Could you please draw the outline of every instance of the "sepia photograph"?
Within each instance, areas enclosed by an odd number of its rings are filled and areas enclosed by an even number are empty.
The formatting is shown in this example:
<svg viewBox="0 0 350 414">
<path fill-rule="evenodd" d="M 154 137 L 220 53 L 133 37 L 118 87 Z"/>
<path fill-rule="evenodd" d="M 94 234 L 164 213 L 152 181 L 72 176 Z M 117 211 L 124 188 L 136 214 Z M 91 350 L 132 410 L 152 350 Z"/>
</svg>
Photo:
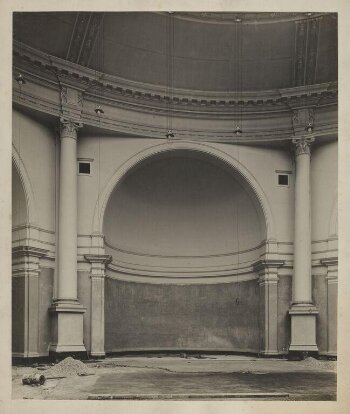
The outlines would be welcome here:
<svg viewBox="0 0 350 414">
<path fill-rule="evenodd" d="M 338 93 L 339 15 L 337 11 L 319 11 L 313 1 L 309 11 L 243 11 L 233 3 L 228 10 L 89 10 L 16 10 L 12 12 L 11 52 L 12 94 L 11 132 L 11 232 L 10 318 L 11 400 L 48 400 L 131 401 L 263 401 L 334 402 L 338 400 L 338 218 L 339 202 Z"/>
</svg>

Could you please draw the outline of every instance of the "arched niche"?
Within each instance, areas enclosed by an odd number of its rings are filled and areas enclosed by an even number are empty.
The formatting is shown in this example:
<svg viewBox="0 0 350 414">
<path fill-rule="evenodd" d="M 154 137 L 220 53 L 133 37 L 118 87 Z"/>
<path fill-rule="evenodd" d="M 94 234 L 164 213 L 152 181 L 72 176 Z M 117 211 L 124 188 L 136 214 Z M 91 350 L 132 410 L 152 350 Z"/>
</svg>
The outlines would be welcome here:
<svg viewBox="0 0 350 414">
<path fill-rule="evenodd" d="M 265 242 L 273 228 L 269 208 L 263 193 L 252 176 L 238 161 L 209 146 L 179 143 L 172 143 L 150 149 L 132 158 L 117 170 L 104 190 L 100 199 L 102 226 L 98 227 L 105 237 L 105 251 L 114 257 L 106 272 L 104 305 L 105 317 L 105 352 L 116 352 L 130 350 L 208 350 L 258 352 L 260 344 L 259 305 L 259 287 L 252 266 L 265 250 Z"/>
<path fill-rule="evenodd" d="M 144 161 L 158 154 L 181 150 L 188 150 L 206 154 L 220 161 L 229 168 L 235 170 L 238 178 L 244 181 L 247 186 L 257 199 L 263 213 L 266 226 L 266 236 L 267 240 L 275 240 L 275 229 L 274 222 L 270 206 L 266 196 L 255 177 L 250 172 L 238 159 L 227 153 L 206 143 L 190 142 L 182 141 L 180 142 L 166 142 L 151 147 L 137 153 L 122 163 L 112 174 L 107 183 L 101 191 L 96 202 L 94 212 L 92 227 L 92 234 L 103 234 L 103 226 L 106 206 L 112 193 L 124 176 L 133 168 Z"/>
<path fill-rule="evenodd" d="M 111 254 L 114 262 L 126 268 L 137 268 L 138 272 L 169 272 L 180 277 L 190 272 L 192 276 L 197 272 L 216 272 L 222 274 L 228 271 L 244 269 L 258 259 L 267 237 L 267 229 L 266 218 L 260 202 L 253 188 L 237 169 L 208 153 L 185 148 L 179 148 L 175 150 L 158 152 L 133 165 L 117 182 L 110 194 L 104 213 L 103 226 L 106 253 Z"/>
</svg>

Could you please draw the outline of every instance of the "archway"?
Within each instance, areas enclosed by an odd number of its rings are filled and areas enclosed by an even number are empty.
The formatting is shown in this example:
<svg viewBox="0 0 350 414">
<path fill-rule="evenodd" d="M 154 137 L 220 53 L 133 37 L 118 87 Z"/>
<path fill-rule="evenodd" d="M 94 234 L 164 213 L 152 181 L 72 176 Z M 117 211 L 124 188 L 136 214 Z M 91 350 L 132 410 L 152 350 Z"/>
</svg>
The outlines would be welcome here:
<svg viewBox="0 0 350 414">
<path fill-rule="evenodd" d="M 170 151 L 160 151 L 135 164 L 120 178 L 112 191 L 104 211 L 103 229 L 106 253 L 111 254 L 114 259 L 107 272 L 105 296 L 105 346 L 107 352 L 131 350 L 209 350 L 259 352 L 259 292 L 253 265 L 260 257 L 267 237 L 266 217 L 255 191 L 242 174 L 226 162 L 205 152 L 201 152 L 186 148 L 177 148 Z"/>
<path fill-rule="evenodd" d="M 12 165 L 12 241 L 14 245 L 22 243 L 23 233 L 26 238 L 26 225 L 28 221 L 28 209 L 27 200 L 24 187 L 19 173 L 14 162 Z M 25 349 L 25 331 L 24 327 L 25 323 L 24 316 L 24 312 L 26 304 L 24 292 L 23 278 L 13 277 L 12 280 L 12 351 L 16 354 L 23 354 Z"/>
</svg>

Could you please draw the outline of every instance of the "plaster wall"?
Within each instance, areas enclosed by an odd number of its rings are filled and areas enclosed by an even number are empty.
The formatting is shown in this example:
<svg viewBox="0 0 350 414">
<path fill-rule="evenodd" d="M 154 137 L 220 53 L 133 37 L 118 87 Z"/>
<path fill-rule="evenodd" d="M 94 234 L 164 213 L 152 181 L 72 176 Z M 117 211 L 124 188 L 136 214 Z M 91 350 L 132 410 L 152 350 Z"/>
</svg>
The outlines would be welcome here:
<svg viewBox="0 0 350 414">
<path fill-rule="evenodd" d="M 16 226 L 24 224 L 27 222 L 27 201 L 23 190 L 23 186 L 21 182 L 20 177 L 16 168 L 13 164 L 12 166 L 12 226 Z"/>
<path fill-rule="evenodd" d="M 12 278 L 12 352 L 17 353 L 23 353 L 25 349 L 25 307 L 26 303 L 25 298 L 25 289 L 24 278 L 18 278 Z"/>
<path fill-rule="evenodd" d="M 78 176 L 79 211 L 78 234 L 91 234 L 91 225 L 95 209 L 103 202 L 99 196 L 115 172 L 132 157 L 154 146 L 160 145 L 163 141 L 147 139 L 128 139 L 116 137 L 96 136 L 80 136 L 78 147 L 78 157 L 85 158 L 93 158 L 93 171 L 92 176 Z M 294 192 L 293 187 L 293 173 L 290 178 L 290 184 L 287 188 L 278 186 L 276 170 L 289 171 L 293 170 L 291 155 L 287 151 L 263 147 L 242 146 L 210 143 L 205 145 L 219 150 L 237 159 L 256 179 L 266 195 L 275 223 L 276 233 L 275 237 L 280 241 L 292 241 L 293 229 Z"/>
<path fill-rule="evenodd" d="M 51 231 L 55 231 L 55 216 L 56 162 L 55 143 L 54 128 L 49 128 L 33 118 L 14 109 L 13 114 L 13 144 L 22 162 L 30 181 L 34 196 L 34 204 L 35 214 L 38 219 L 38 223 L 34 223 L 40 227 Z M 14 185 L 16 186 L 17 182 L 15 177 Z M 15 199 L 15 202 L 19 201 Z"/>
<path fill-rule="evenodd" d="M 83 330 L 84 334 L 83 339 L 86 350 L 89 351 L 91 348 L 90 340 L 91 338 L 91 310 L 92 312 L 91 305 L 91 282 L 90 273 L 85 271 L 78 271 L 78 299 L 81 305 L 86 308 L 83 318 Z"/>
<path fill-rule="evenodd" d="M 15 354 L 24 355 L 28 352 L 33 352 L 40 356 L 44 356 L 48 355 L 50 342 L 50 319 L 48 310 L 52 302 L 53 294 L 53 269 L 41 267 L 37 283 L 30 284 L 27 278 L 36 278 L 36 276 L 29 276 L 21 275 L 12 278 L 12 350 Z M 32 286 L 29 289 L 28 285 Z M 35 286 L 35 291 L 32 290 Z"/>
<path fill-rule="evenodd" d="M 39 280 L 39 296 L 38 315 L 39 331 L 38 346 L 40 355 L 48 355 L 50 342 L 51 341 L 50 334 L 50 321 L 49 308 L 52 304 L 54 284 L 54 269 L 48 268 L 41 268 Z"/>
<path fill-rule="evenodd" d="M 214 350 L 258 352 L 259 348 L 259 314 L 258 285 L 256 279 L 244 282 L 209 285 L 204 284 L 196 285 L 150 284 L 126 282 L 117 280 L 107 277 L 106 282 L 105 317 L 105 340 L 106 352 L 114 352 L 128 350 Z"/>
<path fill-rule="evenodd" d="M 311 208 L 312 214 L 311 218 L 312 238 L 313 241 L 328 239 L 334 229 L 331 229 L 331 221 L 333 214 L 337 215 L 336 211 L 337 207 L 337 184 L 338 178 L 337 174 L 338 168 L 338 143 L 336 141 L 325 144 L 316 146 L 312 148 L 311 169 Z"/>
</svg>

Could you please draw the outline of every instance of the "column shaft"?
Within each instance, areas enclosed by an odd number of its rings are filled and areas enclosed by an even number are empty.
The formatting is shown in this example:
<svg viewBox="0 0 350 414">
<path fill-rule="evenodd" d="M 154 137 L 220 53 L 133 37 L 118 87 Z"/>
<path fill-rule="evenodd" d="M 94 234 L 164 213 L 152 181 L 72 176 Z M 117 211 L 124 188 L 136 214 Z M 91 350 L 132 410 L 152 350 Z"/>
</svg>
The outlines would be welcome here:
<svg viewBox="0 0 350 414">
<path fill-rule="evenodd" d="M 62 124 L 61 137 L 60 174 L 59 199 L 59 213 L 58 236 L 58 299 L 77 299 L 77 174 L 76 170 L 77 156 L 77 139 L 76 126 L 71 123 Z"/>
<path fill-rule="evenodd" d="M 296 170 L 295 193 L 295 216 L 294 239 L 294 267 L 293 290 L 293 303 L 311 303 L 311 228 L 310 205 L 310 153 L 307 151 L 296 156 Z"/>
</svg>

